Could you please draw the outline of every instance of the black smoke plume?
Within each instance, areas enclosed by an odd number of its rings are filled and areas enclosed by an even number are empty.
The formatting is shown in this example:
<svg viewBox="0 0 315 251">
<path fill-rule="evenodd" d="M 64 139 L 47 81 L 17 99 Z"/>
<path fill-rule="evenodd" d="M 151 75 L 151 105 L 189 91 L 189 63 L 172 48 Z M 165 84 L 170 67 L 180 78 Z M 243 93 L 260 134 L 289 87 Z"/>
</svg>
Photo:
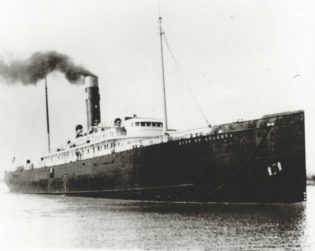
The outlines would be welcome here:
<svg viewBox="0 0 315 251">
<path fill-rule="evenodd" d="M 45 76 L 54 71 L 58 71 L 64 74 L 67 80 L 71 83 L 79 83 L 78 81 L 82 76 L 86 76 L 90 75 L 95 76 L 91 72 L 82 66 L 74 63 L 71 58 L 64 54 L 53 51 L 47 52 L 37 52 L 31 55 L 28 59 L 24 60 L 13 60 L 9 63 L 5 63 L 4 61 L 0 60 L 0 75 L 10 83 L 15 83 L 20 82 L 25 85 L 32 84 L 36 84 L 40 80 L 45 78 Z"/>
</svg>

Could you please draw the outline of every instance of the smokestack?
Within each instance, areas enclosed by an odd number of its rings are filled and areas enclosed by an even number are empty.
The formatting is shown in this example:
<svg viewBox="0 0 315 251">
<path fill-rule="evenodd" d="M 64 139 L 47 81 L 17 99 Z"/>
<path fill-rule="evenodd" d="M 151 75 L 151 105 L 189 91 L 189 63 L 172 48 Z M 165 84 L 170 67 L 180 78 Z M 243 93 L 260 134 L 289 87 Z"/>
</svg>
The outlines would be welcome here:
<svg viewBox="0 0 315 251">
<path fill-rule="evenodd" d="M 91 127 L 99 124 L 101 120 L 100 115 L 100 98 L 98 84 L 98 77 L 96 76 L 86 76 L 84 80 L 85 85 L 86 99 L 87 122 L 87 129 L 89 130 Z"/>
</svg>

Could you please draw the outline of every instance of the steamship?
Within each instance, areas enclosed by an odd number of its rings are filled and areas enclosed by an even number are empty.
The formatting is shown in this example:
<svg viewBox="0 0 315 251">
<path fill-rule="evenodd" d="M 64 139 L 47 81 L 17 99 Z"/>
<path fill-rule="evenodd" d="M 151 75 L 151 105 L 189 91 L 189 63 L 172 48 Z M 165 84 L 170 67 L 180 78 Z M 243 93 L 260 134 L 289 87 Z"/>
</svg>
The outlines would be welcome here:
<svg viewBox="0 0 315 251">
<path fill-rule="evenodd" d="M 115 119 L 112 126 L 101 126 L 98 79 L 96 76 L 85 76 L 86 107 L 87 113 L 87 131 L 80 124 L 76 128 L 75 140 L 69 141 L 66 148 L 51 151 L 40 159 L 40 163 L 35 166 L 29 162 L 13 171 L 5 171 L 5 181 L 11 192 L 22 193 L 82 196 L 142 200 L 180 201 L 223 202 L 286 203 L 301 202 L 306 200 L 306 177 L 304 111 L 297 111 L 266 115 L 258 119 L 209 126 L 201 129 L 186 131 L 168 130 L 167 123 L 163 61 L 163 32 L 160 19 L 160 33 L 164 103 L 164 119 L 133 116 Z M 48 107 L 46 101 L 48 138 L 49 140 L 49 124 Z"/>
</svg>

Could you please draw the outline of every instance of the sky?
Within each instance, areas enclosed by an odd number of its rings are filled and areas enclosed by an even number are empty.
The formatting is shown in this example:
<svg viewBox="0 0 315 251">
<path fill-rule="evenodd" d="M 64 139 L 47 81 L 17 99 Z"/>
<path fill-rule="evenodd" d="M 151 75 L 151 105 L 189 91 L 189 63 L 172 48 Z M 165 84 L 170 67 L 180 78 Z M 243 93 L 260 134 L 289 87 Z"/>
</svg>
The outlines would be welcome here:
<svg viewBox="0 0 315 251">
<path fill-rule="evenodd" d="M 114 0 L 0 0 L 0 59 L 7 62 L 18 59 L 26 59 L 33 53 L 53 50 L 70 56 L 74 62 L 84 66 L 99 77 L 102 123 L 111 126 L 115 118 L 133 115 L 162 118 L 162 103 L 161 68 L 158 25 L 159 5 L 163 20 L 163 27 L 170 47 L 180 67 L 180 72 L 168 51 L 165 47 L 165 69 L 169 127 L 173 129 L 189 129 L 207 125 L 190 94 L 190 89 L 210 124 L 228 123 L 241 119 L 257 119 L 266 114 L 298 110 L 304 110 L 306 114 L 306 137 L 307 173 L 315 173 L 315 156 L 311 153 L 315 146 L 315 103 L 314 99 L 315 67 L 315 3 L 311 0 L 184 0 L 161 1 L 139 0 L 130 1 Z M 0 178 L 5 170 L 13 170 L 12 157 L 16 159 L 15 165 L 29 159 L 35 162 L 47 151 L 47 141 L 45 115 L 44 85 L 42 80 L 35 85 L 10 84 L 0 77 Z M 74 136 L 74 129 L 77 124 L 86 125 L 84 86 L 71 84 L 58 71 L 48 75 L 49 102 L 52 148 L 59 147 Z"/>
</svg>

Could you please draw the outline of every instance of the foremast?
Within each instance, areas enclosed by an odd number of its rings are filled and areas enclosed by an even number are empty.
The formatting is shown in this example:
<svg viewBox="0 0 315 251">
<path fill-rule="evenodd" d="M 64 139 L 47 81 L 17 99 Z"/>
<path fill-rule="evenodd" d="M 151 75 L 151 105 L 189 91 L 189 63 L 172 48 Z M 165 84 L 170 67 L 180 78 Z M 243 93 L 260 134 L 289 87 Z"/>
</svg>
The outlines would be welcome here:
<svg viewBox="0 0 315 251">
<path fill-rule="evenodd" d="M 162 18 L 163 17 L 159 16 L 159 25 L 160 41 L 161 59 L 162 78 L 163 90 L 163 123 L 163 131 L 164 135 L 166 134 L 168 129 L 167 114 L 166 94 L 165 82 L 164 63 L 163 43 L 163 38 L 164 32 L 162 28 Z"/>
</svg>

